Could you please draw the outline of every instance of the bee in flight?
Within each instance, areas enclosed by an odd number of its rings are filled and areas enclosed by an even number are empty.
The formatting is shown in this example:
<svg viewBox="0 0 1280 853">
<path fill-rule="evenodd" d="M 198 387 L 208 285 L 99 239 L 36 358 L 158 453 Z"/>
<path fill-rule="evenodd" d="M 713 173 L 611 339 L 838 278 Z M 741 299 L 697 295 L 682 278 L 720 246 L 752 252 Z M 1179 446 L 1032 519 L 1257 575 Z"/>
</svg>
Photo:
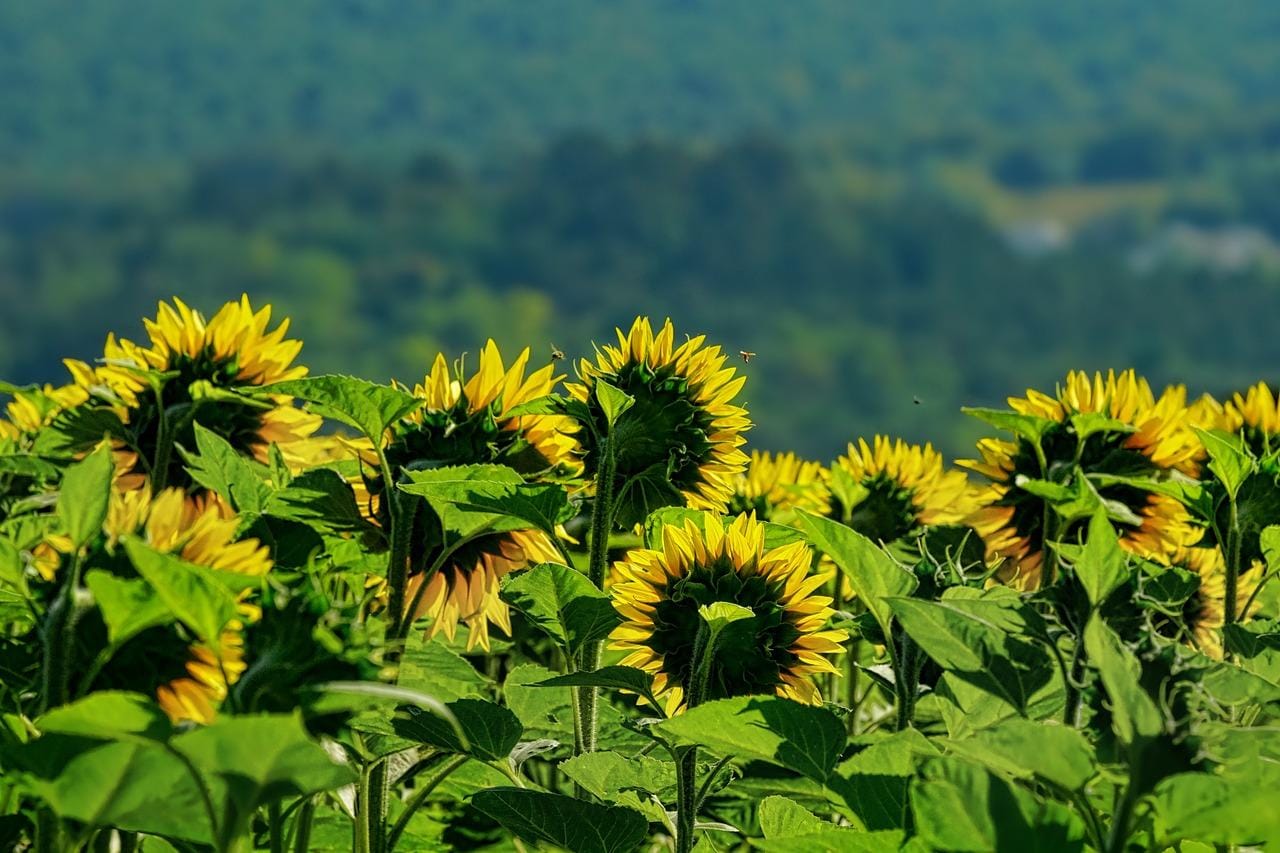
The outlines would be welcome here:
<svg viewBox="0 0 1280 853">
<path fill-rule="evenodd" d="M 750 363 L 751 359 L 755 357 L 758 353 L 751 351 L 741 350 L 739 354 L 741 358 L 744 363 Z"/>
<path fill-rule="evenodd" d="M 559 361 L 565 359 L 565 353 L 558 348 L 557 348 L 555 344 L 551 344 L 551 359 L 554 361 Z"/>
</svg>

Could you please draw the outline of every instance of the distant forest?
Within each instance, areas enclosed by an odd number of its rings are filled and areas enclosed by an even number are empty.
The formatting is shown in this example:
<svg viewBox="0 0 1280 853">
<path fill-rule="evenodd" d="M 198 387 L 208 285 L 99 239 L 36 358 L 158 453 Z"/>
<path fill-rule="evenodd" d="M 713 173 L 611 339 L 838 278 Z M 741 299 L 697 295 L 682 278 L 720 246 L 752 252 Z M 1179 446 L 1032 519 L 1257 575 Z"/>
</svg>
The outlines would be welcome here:
<svg viewBox="0 0 1280 853">
<path fill-rule="evenodd" d="M 198 9 L 157 0 L 86 4 L 50 0 L 0 5 L 0 305 L 23 305 L 21 316 L 0 314 L 0 377 L 22 382 L 59 380 L 61 356 L 93 357 L 108 330 L 135 335 L 158 299 L 178 294 L 207 310 L 243 291 L 291 316 L 312 370 L 419 379 L 437 350 L 476 352 L 487 335 L 546 359 L 554 346 L 575 357 L 639 312 L 672 316 L 680 333 L 707 332 L 734 354 L 753 351 L 746 396 L 758 424 L 752 442 L 832 457 L 853 437 L 881 431 L 942 441 L 948 454 L 967 454 L 977 430 L 957 409 L 1052 384 L 1069 368 L 1129 367 L 1219 393 L 1280 372 L 1280 159 L 1280 3 L 946 1 L 784 4 L 755 0 L 619 2 L 218 2 Z"/>
</svg>

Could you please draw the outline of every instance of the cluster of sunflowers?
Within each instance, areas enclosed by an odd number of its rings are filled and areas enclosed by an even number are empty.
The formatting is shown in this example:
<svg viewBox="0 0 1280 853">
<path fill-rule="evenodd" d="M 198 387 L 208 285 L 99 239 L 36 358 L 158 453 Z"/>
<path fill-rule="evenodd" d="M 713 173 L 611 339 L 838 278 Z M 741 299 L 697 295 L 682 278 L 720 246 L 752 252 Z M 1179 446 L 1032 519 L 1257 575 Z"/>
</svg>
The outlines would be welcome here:
<svg viewBox="0 0 1280 853">
<path fill-rule="evenodd" d="M 1222 403 L 1172 386 L 1157 394 L 1135 373 L 1069 374 L 1056 392 L 1009 399 L 1010 411 L 970 411 L 1012 437 L 981 439 L 978 458 L 949 467 L 935 448 L 878 435 L 854 441 L 830 466 L 788 453 L 745 452 L 748 412 L 737 402 L 745 381 L 720 348 L 641 318 L 576 368 L 577 381 L 563 386 L 555 361 L 532 370 L 527 348 L 509 366 L 490 340 L 472 371 L 440 354 L 420 384 L 379 386 L 346 377 L 311 377 L 296 362 L 302 345 L 245 297 L 207 318 L 176 299 L 145 323 L 145 343 L 108 337 L 100 360 L 66 362 L 71 381 L 61 386 L 13 388 L 0 437 L 0 578 L 30 603 L 7 627 L 9 640 L 30 650 L 27 687 L 13 679 L 5 701 L 36 714 L 105 689 L 149 694 L 174 724 L 210 725 L 222 711 L 288 710 L 302 700 L 278 691 L 280 638 L 296 628 L 320 646 L 337 631 L 343 648 L 286 663 L 294 679 L 394 679 L 414 627 L 460 651 L 560 661 L 571 672 L 594 673 L 605 659 L 645 674 L 643 694 L 664 717 L 685 713 L 707 701 L 771 695 L 818 706 L 837 681 L 907 641 L 871 624 L 857 565 L 815 546 L 802 532 L 820 518 L 874 544 L 936 595 L 955 587 L 1069 599 L 1081 550 L 1101 517 L 1146 578 L 1177 575 L 1187 592 L 1149 620 L 1153 631 L 1220 661 L 1224 627 L 1259 613 L 1267 574 L 1266 526 L 1280 520 L 1280 404 L 1265 383 Z M 607 644 L 595 636 L 556 657 L 530 638 L 528 611 L 512 604 L 508 583 L 549 566 L 566 569 L 613 602 Z M 574 682 L 576 752 L 595 749 L 600 685 Z M 189 613 L 171 591 L 218 584 L 232 604 L 215 623 Z M 88 535 L 74 529 L 72 500 L 102 504 Z M 70 487 L 100 469 L 105 498 Z M 300 598 L 311 618 L 280 626 Z M 172 590 L 157 581 L 156 559 L 168 567 Z M 890 651 L 896 679 L 911 666 Z M 458 482 L 485 486 L 458 499 Z M 680 814 L 698 809 L 682 792 Z M 867 697 L 850 690 L 847 711 Z"/>
</svg>

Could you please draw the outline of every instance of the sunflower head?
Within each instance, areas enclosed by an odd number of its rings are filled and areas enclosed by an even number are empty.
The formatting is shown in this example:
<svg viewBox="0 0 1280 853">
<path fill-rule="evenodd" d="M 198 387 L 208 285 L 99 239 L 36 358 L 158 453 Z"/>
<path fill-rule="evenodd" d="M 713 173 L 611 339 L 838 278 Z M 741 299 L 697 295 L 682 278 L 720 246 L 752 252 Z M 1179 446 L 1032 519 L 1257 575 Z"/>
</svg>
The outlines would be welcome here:
<svg viewBox="0 0 1280 853">
<path fill-rule="evenodd" d="M 755 513 L 760 520 L 779 520 L 797 508 L 819 514 L 825 514 L 829 511 L 830 498 L 822 463 L 804 460 L 791 453 L 772 454 L 766 451 L 753 450 L 746 470 L 734 478 L 734 492 L 730 500 L 728 512 L 732 515 Z"/>
<path fill-rule="evenodd" d="M 774 694 L 817 705 L 822 699 L 811 675 L 836 671 L 825 655 L 841 652 L 845 631 L 824 629 L 831 614 L 831 599 L 815 593 L 829 578 L 811 572 L 812 554 L 805 542 L 795 542 L 770 549 L 764 548 L 765 525 L 752 515 L 737 516 L 726 529 L 723 518 L 707 512 L 699 524 L 689 518 L 682 527 L 668 526 L 663 529 L 661 550 L 635 549 L 614 566 L 613 601 L 624 621 L 611 634 L 614 648 L 629 652 L 622 664 L 638 667 L 653 675 L 655 695 L 664 696 L 669 713 L 683 706 L 692 675 L 694 647 L 701 624 L 700 608 L 722 601 L 751 610 L 752 617 L 733 623 L 717 645 L 706 697 L 711 699 L 760 694 Z"/>
<path fill-rule="evenodd" d="M 575 423 L 562 415 L 510 414 L 517 407 L 552 393 L 563 377 L 557 376 L 551 364 L 526 375 L 531 350 L 525 348 L 508 369 L 494 340 L 489 340 L 481 351 L 478 368 L 468 379 L 460 368 L 452 372 L 443 354 L 437 356 L 430 372 L 411 392 L 424 404 L 388 429 L 383 439 L 383 450 L 391 469 L 396 472 L 475 464 L 504 464 L 527 476 L 567 477 L 577 471 Z M 381 500 L 384 490 L 378 454 L 370 442 L 364 440 L 347 442 L 361 462 L 365 474 L 355 486 L 358 498 L 372 520 L 386 522 Z"/>
<path fill-rule="evenodd" d="M 831 514 L 874 541 L 893 542 L 925 526 L 962 523 L 972 511 L 972 498 L 967 478 L 962 471 L 945 469 L 942 456 L 928 444 L 919 446 L 877 435 L 869 445 L 864 438 L 849 444 L 847 453 L 836 461 L 832 471 L 834 503 Z"/>
<path fill-rule="evenodd" d="M 1193 645 L 1206 655 L 1220 661 L 1224 653 L 1222 629 L 1225 622 L 1226 584 L 1226 569 L 1222 551 L 1217 547 L 1196 546 L 1182 549 L 1173 557 L 1172 564 L 1196 575 L 1199 583 L 1197 589 L 1184 604 L 1179 632 Z M 1255 602 L 1248 613 L 1243 613 L 1266 570 L 1260 561 L 1254 561 L 1253 565 L 1238 577 L 1236 610 L 1242 620 L 1248 618 L 1259 609 Z"/>
<path fill-rule="evenodd" d="M 277 444 L 288 462 L 320 426 L 321 418 L 294 408 L 289 397 L 280 396 L 252 401 L 226 393 L 245 386 L 260 386 L 305 376 L 306 368 L 293 364 L 302 342 L 286 338 L 288 319 L 270 330 L 271 306 L 254 311 L 246 295 L 238 302 L 227 303 L 210 320 L 175 298 L 172 305 L 160 303 L 156 318 L 143 321 L 149 339 L 145 345 L 109 336 L 104 351 L 104 365 L 80 383 L 96 382 L 114 400 L 147 465 L 138 469 L 138 476 L 158 474 L 162 483 L 197 490 L 182 465 L 179 453 L 171 453 L 165 472 L 151 472 L 150 467 L 164 462 L 157 458 L 163 423 L 170 431 L 168 438 L 179 447 L 194 448 L 194 424 L 198 423 L 230 443 L 237 451 L 263 462 L 272 443 Z"/>
<path fill-rule="evenodd" d="M 499 596 L 501 579 L 508 574 L 541 563 L 562 561 L 559 552 L 546 534 L 537 530 L 519 530 L 483 537 L 454 553 L 448 562 L 429 578 L 421 574 L 410 576 L 406 599 L 419 602 L 412 619 L 430 617 L 429 638 L 443 632 L 450 641 L 454 639 L 458 624 L 464 624 L 468 627 L 467 646 L 468 652 L 478 646 L 488 651 L 490 647 L 489 628 L 494 625 L 510 636 L 511 630 L 509 608 Z"/>
<path fill-rule="evenodd" d="M 1238 392 L 1218 408 L 1218 416 L 1212 426 L 1240 435 L 1249 449 L 1259 458 L 1267 457 L 1280 449 L 1280 401 L 1267 383 L 1260 382 L 1242 392 Z"/>
<path fill-rule="evenodd" d="M 1102 374 L 1071 373 L 1053 396 L 1029 389 L 1025 398 L 1009 398 L 1009 405 L 1017 414 L 1037 419 L 1043 428 L 1038 444 L 1023 435 L 1013 440 L 983 439 L 977 444 L 981 458 L 960 463 L 992 481 L 980 492 L 970 523 L 983 536 L 991 562 L 1000 562 L 1005 578 L 1023 586 L 1038 586 L 1045 545 L 1046 499 L 1022 485 L 1029 480 L 1082 490 L 1092 489 L 1113 508 L 1122 547 L 1132 553 L 1165 564 L 1177 550 L 1196 538 L 1187 511 L 1177 500 L 1128 483 L 1104 480 L 1107 475 L 1133 480 L 1162 480 L 1178 474 L 1196 475 L 1199 444 L 1188 423 L 1185 388 L 1168 388 L 1157 398 L 1146 381 L 1130 371 Z M 1076 540 L 1088 516 L 1081 516 L 1055 531 L 1058 540 Z"/>
<path fill-rule="evenodd" d="M 244 594 L 238 604 L 238 617 L 223 627 L 216 644 L 199 640 L 180 623 L 150 628 L 127 643 L 103 671 L 96 686 L 125 686 L 136 689 L 140 680 L 155 691 L 158 703 L 174 722 L 192 721 L 203 725 L 213 721 L 218 706 L 245 669 L 244 628 L 259 616 L 259 609 Z M 209 497 L 191 500 L 180 489 L 167 489 L 152 497 L 148 488 L 112 492 L 100 547 L 86 559 L 109 571 L 123 571 L 122 554 L 117 545 L 124 536 L 138 536 L 152 548 L 205 568 L 257 577 L 267 574 L 273 565 L 267 548 L 254 539 L 237 539 L 239 520 L 219 501 Z"/>
<path fill-rule="evenodd" d="M 599 437 L 609 433 L 618 484 L 642 477 L 671 486 L 660 488 L 680 495 L 689 507 L 723 512 L 734 492 L 734 477 L 745 469 L 748 457 L 740 450 L 750 425 L 745 408 L 733 404 L 746 380 L 736 375 L 719 346 L 705 346 L 705 336 L 693 337 L 676 346 L 674 328 L 668 319 L 655 335 L 648 318 L 637 318 L 628 332 L 617 329 L 618 344 L 599 347 L 596 363 L 583 359 L 578 367 L 581 383 L 568 385 L 571 395 L 587 407 L 592 427 L 583 433 L 586 474 L 594 477 L 601 468 Z M 634 403 L 610 430 L 597 391 L 602 381 L 633 397 Z M 627 522 L 665 504 L 659 503 L 621 514 Z"/>
</svg>

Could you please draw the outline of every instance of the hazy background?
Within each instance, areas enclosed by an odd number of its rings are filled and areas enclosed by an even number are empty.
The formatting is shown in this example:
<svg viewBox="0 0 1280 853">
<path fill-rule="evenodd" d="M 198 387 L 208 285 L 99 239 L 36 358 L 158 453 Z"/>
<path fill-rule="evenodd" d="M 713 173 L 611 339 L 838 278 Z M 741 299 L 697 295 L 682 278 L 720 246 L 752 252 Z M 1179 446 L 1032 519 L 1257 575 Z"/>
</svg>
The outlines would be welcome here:
<svg viewBox="0 0 1280 853">
<path fill-rule="evenodd" d="M 1219 393 L 1276 373 L 1280 362 L 1280 3 L 1165 0 L 898 2 L 443 0 L 13 2 L 0 3 L 0 376 L 20 382 L 64 380 L 59 358 L 96 356 L 107 331 L 141 335 L 140 317 L 174 294 L 207 309 L 243 291 L 292 315 L 312 370 L 418 379 L 439 347 L 475 352 L 484 338 L 576 355 L 639 312 L 674 316 L 679 333 L 705 331 L 732 351 L 755 350 L 746 394 L 758 426 L 754 443 L 830 458 L 852 437 L 878 431 L 937 441 L 950 453 L 966 453 L 976 431 L 957 407 L 993 403 L 1030 385 L 1050 386 L 1067 368 L 1138 367 L 1159 382 L 1178 380 Z"/>
</svg>

